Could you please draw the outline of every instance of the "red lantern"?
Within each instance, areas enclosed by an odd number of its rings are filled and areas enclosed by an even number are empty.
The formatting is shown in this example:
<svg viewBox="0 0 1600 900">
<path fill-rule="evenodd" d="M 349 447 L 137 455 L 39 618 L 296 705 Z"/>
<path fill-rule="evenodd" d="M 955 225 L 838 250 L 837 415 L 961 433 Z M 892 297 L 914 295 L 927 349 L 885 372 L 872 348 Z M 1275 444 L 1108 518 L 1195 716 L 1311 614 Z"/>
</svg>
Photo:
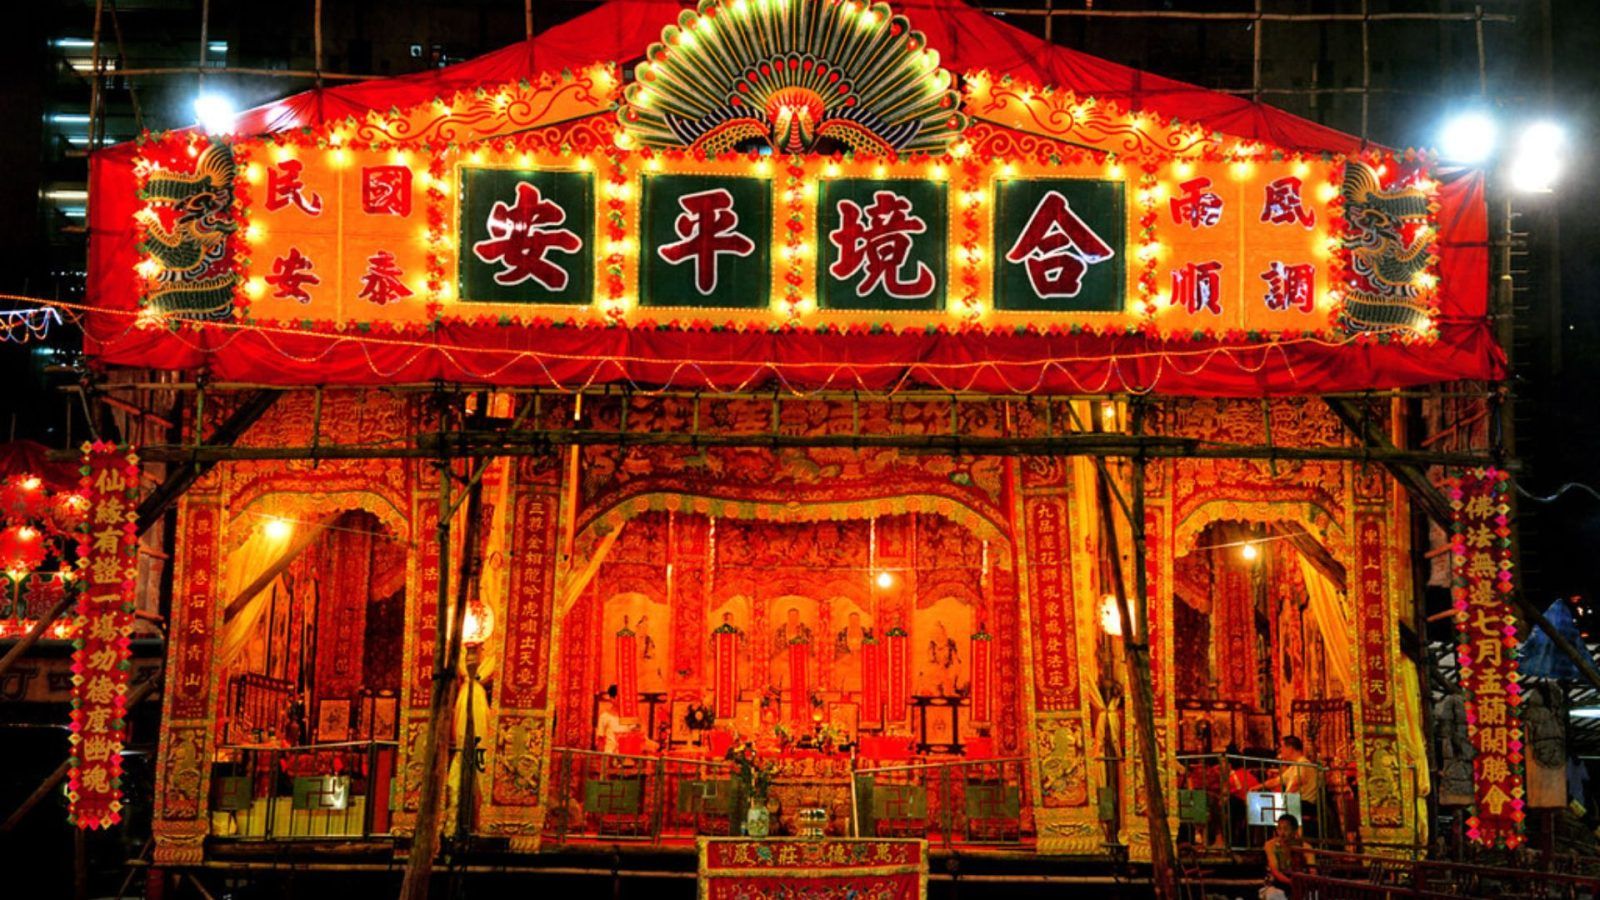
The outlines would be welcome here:
<svg viewBox="0 0 1600 900">
<path fill-rule="evenodd" d="M 42 564 L 46 556 L 46 541 L 38 528 L 25 525 L 14 525 L 0 531 L 0 565 L 10 577 L 20 579 Z"/>
<path fill-rule="evenodd" d="M 90 502 L 82 492 L 68 491 L 57 494 L 50 500 L 49 509 L 50 520 L 55 529 L 61 533 L 73 533 L 87 520 Z"/>
<path fill-rule="evenodd" d="M 10 476 L 0 486 L 0 514 L 13 521 L 35 520 L 46 512 L 47 499 L 42 480 L 36 476 L 24 474 Z"/>
</svg>

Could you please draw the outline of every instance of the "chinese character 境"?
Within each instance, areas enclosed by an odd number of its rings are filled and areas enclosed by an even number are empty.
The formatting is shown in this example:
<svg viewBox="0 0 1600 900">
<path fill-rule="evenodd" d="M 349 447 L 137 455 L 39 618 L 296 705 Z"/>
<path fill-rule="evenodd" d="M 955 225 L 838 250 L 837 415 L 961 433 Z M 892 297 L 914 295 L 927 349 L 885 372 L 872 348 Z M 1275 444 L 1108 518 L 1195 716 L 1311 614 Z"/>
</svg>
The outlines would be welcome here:
<svg viewBox="0 0 1600 900">
<path fill-rule="evenodd" d="M 839 200 L 840 225 L 829 234 L 829 241 L 839 249 L 838 259 L 829 267 L 830 274 L 843 281 L 859 272 L 863 275 L 855 289 L 858 297 L 865 297 L 880 285 L 890 297 L 905 299 L 925 297 L 935 288 L 935 276 L 925 263 L 917 262 L 915 274 L 903 280 L 900 273 L 907 263 L 913 244 L 912 236 L 926 232 L 926 223 L 921 217 L 911 214 L 912 202 L 905 197 L 887 190 L 875 192 L 873 200 L 865 209 L 850 200 Z"/>
</svg>

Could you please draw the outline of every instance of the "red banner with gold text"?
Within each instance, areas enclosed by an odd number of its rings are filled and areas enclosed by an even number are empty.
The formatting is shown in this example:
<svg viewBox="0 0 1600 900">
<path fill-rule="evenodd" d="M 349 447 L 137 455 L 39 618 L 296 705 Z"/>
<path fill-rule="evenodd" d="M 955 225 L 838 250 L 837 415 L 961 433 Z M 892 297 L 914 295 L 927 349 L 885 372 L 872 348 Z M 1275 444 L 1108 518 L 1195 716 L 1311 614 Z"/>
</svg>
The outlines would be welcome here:
<svg viewBox="0 0 1600 900">
<path fill-rule="evenodd" d="M 129 675 L 129 651 L 137 561 L 137 530 L 135 524 L 139 482 L 138 457 L 126 447 L 104 442 L 83 445 L 82 489 L 89 502 L 89 516 L 80 529 L 78 559 L 83 585 L 78 602 L 77 640 L 72 663 L 71 763 L 68 790 L 72 821 L 83 829 L 110 827 L 120 821 L 122 764 L 121 753 L 126 735 L 126 697 Z"/>
<path fill-rule="evenodd" d="M 1468 822 L 1468 836 L 1483 844 L 1515 848 L 1522 842 L 1524 779 L 1516 623 L 1507 601 L 1515 588 L 1512 570 L 1508 496 L 1511 486 L 1508 472 L 1492 468 L 1472 469 L 1453 479 L 1450 485 L 1453 520 L 1451 548 L 1454 606 L 1460 683 L 1466 695 L 1468 730 L 1474 750 L 1474 808 Z"/>
</svg>

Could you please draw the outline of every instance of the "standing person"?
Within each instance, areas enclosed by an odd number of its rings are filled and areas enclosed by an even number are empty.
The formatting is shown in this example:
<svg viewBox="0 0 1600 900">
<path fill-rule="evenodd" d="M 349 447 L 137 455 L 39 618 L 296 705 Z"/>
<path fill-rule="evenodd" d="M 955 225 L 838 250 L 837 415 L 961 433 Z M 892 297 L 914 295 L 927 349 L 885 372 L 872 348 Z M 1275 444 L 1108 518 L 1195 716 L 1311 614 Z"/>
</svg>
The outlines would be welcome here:
<svg viewBox="0 0 1600 900">
<path fill-rule="evenodd" d="M 605 753 L 614 754 L 618 752 L 619 735 L 627 730 L 616 708 L 618 688 L 613 684 L 608 686 L 604 699 L 600 702 L 596 725 L 596 735 L 600 750 Z"/>
<path fill-rule="evenodd" d="M 1259 780 L 1249 770 L 1238 746 L 1231 742 L 1225 748 L 1224 754 L 1228 771 L 1227 780 L 1227 797 L 1229 833 L 1235 845 L 1244 844 L 1247 833 L 1247 806 L 1248 794 L 1260 786 Z"/>
<path fill-rule="evenodd" d="M 1321 772 L 1305 755 L 1303 742 L 1297 735 L 1287 735 L 1280 741 L 1279 756 L 1287 763 L 1278 774 L 1267 780 L 1268 789 L 1299 795 L 1301 804 L 1301 818 L 1305 823 L 1305 834 L 1309 837 L 1321 837 L 1319 812 L 1323 793 Z"/>
<path fill-rule="evenodd" d="M 1309 856 L 1306 852 L 1301 840 L 1299 822 L 1293 814 L 1284 814 L 1277 819 L 1275 835 L 1266 842 L 1264 847 L 1268 869 L 1266 881 L 1259 894 L 1261 900 L 1287 900 L 1292 890 L 1292 874 L 1297 871 L 1312 872 Z"/>
</svg>

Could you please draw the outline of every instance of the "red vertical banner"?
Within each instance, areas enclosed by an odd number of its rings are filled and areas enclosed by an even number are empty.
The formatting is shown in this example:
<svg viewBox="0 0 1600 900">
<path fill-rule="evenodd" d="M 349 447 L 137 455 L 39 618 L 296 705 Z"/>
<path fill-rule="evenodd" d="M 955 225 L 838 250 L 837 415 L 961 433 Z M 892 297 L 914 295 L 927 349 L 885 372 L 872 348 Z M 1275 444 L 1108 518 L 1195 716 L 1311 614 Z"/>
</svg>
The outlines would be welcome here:
<svg viewBox="0 0 1600 900">
<path fill-rule="evenodd" d="M 618 714 L 625 719 L 638 716 L 638 659 L 637 636 L 630 628 L 624 627 L 615 634 L 615 645 L 618 700 Z"/>
<path fill-rule="evenodd" d="M 809 723 L 811 706 L 808 662 L 811 646 L 805 641 L 791 640 L 787 650 L 790 670 L 790 721 L 802 725 Z"/>
<path fill-rule="evenodd" d="M 1075 647 L 1076 636 L 1071 589 L 1071 572 L 1068 566 L 1070 539 L 1064 501 L 1058 497 L 1039 497 L 1026 500 L 1027 516 L 1035 657 L 1036 700 L 1039 711 L 1064 711 L 1078 708 L 1080 702 Z"/>
<path fill-rule="evenodd" d="M 80 829 L 106 828 L 120 821 L 122 764 L 121 754 L 126 735 L 126 700 L 130 638 L 133 621 L 135 580 L 137 575 L 137 541 L 136 516 L 139 482 L 138 457 L 127 448 L 104 442 L 83 445 L 82 489 L 89 502 L 89 515 L 80 529 L 78 560 L 83 584 L 78 601 L 77 641 L 72 664 L 71 752 L 68 791 L 71 819 Z"/>
<path fill-rule="evenodd" d="M 523 490 L 516 497 L 512 539 L 515 552 L 507 601 L 501 704 L 503 708 L 542 708 L 547 701 L 549 664 L 547 643 L 553 616 L 555 555 L 557 538 L 556 496 Z M 569 635 L 583 632 L 569 631 Z"/>
<path fill-rule="evenodd" d="M 974 725 L 988 725 L 992 717 L 992 697 L 993 693 L 991 659 L 992 636 L 980 627 L 980 630 L 972 635 L 970 656 L 971 664 L 972 719 Z"/>
<path fill-rule="evenodd" d="M 1368 725 L 1394 725 L 1395 709 L 1392 688 L 1394 680 L 1389 654 L 1391 619 L 1387 587 L 1387 565 L 1384 526 L 1385 511 L 1357 511 L 1355 518 L 1357 572 L 1355 577 L 1360 657 L 1358 662 L 1363 721 Z"/>
<path fill-rule="evenodd" d="M 889 723 L 903 723 L 908 719 L 909 683 L 909 635 L 898 626 L 889 630 L 886 635 L 887 674 L 886 679 L 887 690 L 885 719 Z"/>
<path fill-rule="evenodd" d="M 713 631 L 714 700 L 716 719 L 731 722 L 736 715 L 739 690 L 738 655 L 740 632 L 735 626 L 725 623 Z"/>
<path fill-rule="evenodd" d="M 882 726 L 883 713 L 882 654 L 883 648 L 875 636 L 870 633 L 863 638 L 861 646 L 862 680 L 862 692 L 861 707 L 858 717 L 858 726 L 864 728 L 878 728 Z"/>
<path fill-rule="evenodd" d="M 1517 656 L 1517 625 L 1507 602 L 1515 588 L 1512 570 L 1508 494 L 1510 489 L 1509 472 L 1492 468 L 1472 469 L 1451 481 L 1450 492 L 1453 514 L 1451 550 L 1453 599 L 1460 683 L 1467 700 L 1468 731 L 1474 750 L 1474 808 L 1468 820 L 1468 837 L 1483 844 L 1514 849 L 1523 842 L 1524 798 L 1523 737 L 1520 719 L 1521 692 Z"/>
<path fill-rule="evenodd" d="M 407 597 L 407 603 L 413 605 L 416 626 L 413 632 L 415 638 L 411 661 L 411 681 L 409 706 L 414 709 L 426 709 L 430 705 L 435 646 L 439 633 L 437 598 L 441 573 L 441 559 L 437 535 L 439 511 L 437 500 L 421 497 L 417 503 L 417 521 L 412 533 L 416 536 L 418 570 L 416 597 Z"/>
</svg>

